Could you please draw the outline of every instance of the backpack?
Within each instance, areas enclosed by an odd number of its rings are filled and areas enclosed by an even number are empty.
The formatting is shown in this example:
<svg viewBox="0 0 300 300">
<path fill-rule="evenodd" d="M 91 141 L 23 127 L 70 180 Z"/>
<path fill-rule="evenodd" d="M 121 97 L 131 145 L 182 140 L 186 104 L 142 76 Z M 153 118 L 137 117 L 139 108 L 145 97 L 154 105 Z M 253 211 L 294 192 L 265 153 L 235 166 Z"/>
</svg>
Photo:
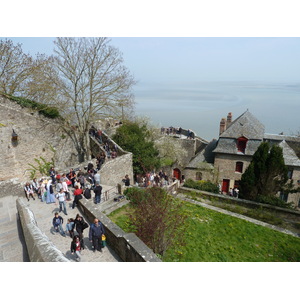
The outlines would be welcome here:
<svg viewBox="0 0 300 300">
<path fill-rule="evenodd" d="M 84 195 L 86 199 L 91 199 L 91 192 L 89 188 L 86 188 L 84 192 Z"/>
</svg>

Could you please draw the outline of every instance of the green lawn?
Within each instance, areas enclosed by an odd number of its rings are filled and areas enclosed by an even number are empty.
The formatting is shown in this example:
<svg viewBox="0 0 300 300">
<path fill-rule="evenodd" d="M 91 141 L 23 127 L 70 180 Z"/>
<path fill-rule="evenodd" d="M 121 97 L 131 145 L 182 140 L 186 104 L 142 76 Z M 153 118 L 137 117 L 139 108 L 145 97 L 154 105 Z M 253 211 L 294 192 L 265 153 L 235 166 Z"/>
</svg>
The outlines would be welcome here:
<svg viewBox="0 0 300 300">
<path fill-rule="evenodd" d="M 300 238 L 293 237 L 249 222 L 226 215 L 195 205 L 185 202 L 184 209 L 188 216 L 186 223 L 187 229 L 185 235 L 186 246 L 176 246 L 166 252 L 162 261 L 171 262 L 179 261 L 182 262 L 258 262 L 271 262 L 300 261 Z M 128 232 L 129 224 L 126 216 L 126 212 L 129 208 L 127 206 L 112 213 L 109 217 L 119 226 L 124 230 Z"/>
</svg>

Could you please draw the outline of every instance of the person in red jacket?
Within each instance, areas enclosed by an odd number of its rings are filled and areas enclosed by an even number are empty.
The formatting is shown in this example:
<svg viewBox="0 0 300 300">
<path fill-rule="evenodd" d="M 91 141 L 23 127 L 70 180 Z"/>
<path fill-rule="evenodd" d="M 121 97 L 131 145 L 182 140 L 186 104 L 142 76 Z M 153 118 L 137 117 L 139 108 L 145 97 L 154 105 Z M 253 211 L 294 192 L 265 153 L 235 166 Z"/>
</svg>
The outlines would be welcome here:
<svg viewBox="0 0 300 300">
<path fill-rule="evenodd" d="M 74 207 L 78 205 L 78 201 L 83 198 L 82 197 L 83 192 L 81 188 L 78 188 L 78 186 L 75 186 L 75 189 L 73 194 L 74 196 L 74 200 L 72 205 L 72 209 L 76 208 Z"/>
</svg>

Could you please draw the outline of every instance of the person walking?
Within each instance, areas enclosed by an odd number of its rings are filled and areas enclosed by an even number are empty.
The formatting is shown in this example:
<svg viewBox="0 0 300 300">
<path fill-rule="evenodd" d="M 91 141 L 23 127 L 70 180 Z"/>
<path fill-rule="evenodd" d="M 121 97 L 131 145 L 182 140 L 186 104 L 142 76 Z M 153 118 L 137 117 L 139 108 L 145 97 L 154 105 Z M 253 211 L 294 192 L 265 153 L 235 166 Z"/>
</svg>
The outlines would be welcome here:
<svg viewBox="0 0 300 300">
<path fill-rule="evenodd" d="M 59 207 L 59 211 L 60 213 L 63 209 L 64 214 L 67 215 L 66 204 L 66 196 L 63 190 L 63 188 L 61 188 L 59 192 L 56 196 L 57 200 L 58 198 Z"/>
<path fill-rule="evenodd" d="M 94 252 L 97 250 L 101 252 L 102 252 L 103 245 L 102 244 L 102 235 L 106 233 L 105 232 L 103 224 L 96 218 L 95 218 L 93 223 L 90 227 L 89 234 L 89 238 L 90 242 L 92 242 L 93 246 L 93 250 Z"/>
<path fill-rule="evenodd" d="M 55 231 L 57 232 L 61 231 L 59 232 L 65 237 L 66 235 L 64 231 L 62 226 L 63 222 L 63 218 L 56 212 L 52 222 L 53 226 Z"/>
<path fill-rule="evenodd" d="M 77 257 L 76 256 L 76 260 L 79 262 L 81 261 L 81 250 L 85 248 L 82 247 L 82 244 L 78 235 L 76 235 L 75 237 L 74 235 L 73 241 L 71 243 L 71 254 L 73 255 L 75 253 Z"/>
<path fill-rule="evenodd" d="M 76 232 L 78 233 L 83 250 L 84 249 L 83 234 L 84 228 L 85 230 L 88 226 L 88 225 L 78 213 L 74 221 Z"/>
<path fill-rule="evenodd" d="M 99 183 L 97 183 L 95 189 L 94 187 L 95 199 L 95 204 L 100 204 L 101 200 L 102 186 L 101 187 Z"/>
</svg>

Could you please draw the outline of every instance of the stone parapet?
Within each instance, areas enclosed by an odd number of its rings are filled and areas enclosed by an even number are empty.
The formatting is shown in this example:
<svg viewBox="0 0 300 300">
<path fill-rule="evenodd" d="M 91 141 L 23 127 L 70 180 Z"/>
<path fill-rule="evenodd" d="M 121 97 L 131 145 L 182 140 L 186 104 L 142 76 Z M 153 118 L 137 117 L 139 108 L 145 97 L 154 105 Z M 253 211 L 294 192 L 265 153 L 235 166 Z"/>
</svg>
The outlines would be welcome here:
<svg viewBox="0 0 300 300">
<path fill-rule="evenodd" d="M 17 210 L 19 215 L 27 249 L 29 256 L 30 262 L 69 262 L 69 260 L 64 256 L 62 252 L 55 247 L 50 241 L 46 235 L 41 232 L 37 225 L 33 212 L 29 208 L 23 201 L 23 200 L 19 198 L 16 200 Z"/>
<path fill-rule="evenodd" d="M 84 199 L 79 201 L 79 205 L 85 217 L 92 223 L 95 218 L 97 218 L 102 222 L 106 232 L 107 242 L 110 246 L 119 256 L 123 261 L 128 262 L 161 262 L 161 261 L 150 248 L 143 243 L 135 234 L 131 233 L 125 233 L 121 228 L 111 221 L 108 217 L 101 213 L 95 204 L 88 200 Z"/>
</svg>

